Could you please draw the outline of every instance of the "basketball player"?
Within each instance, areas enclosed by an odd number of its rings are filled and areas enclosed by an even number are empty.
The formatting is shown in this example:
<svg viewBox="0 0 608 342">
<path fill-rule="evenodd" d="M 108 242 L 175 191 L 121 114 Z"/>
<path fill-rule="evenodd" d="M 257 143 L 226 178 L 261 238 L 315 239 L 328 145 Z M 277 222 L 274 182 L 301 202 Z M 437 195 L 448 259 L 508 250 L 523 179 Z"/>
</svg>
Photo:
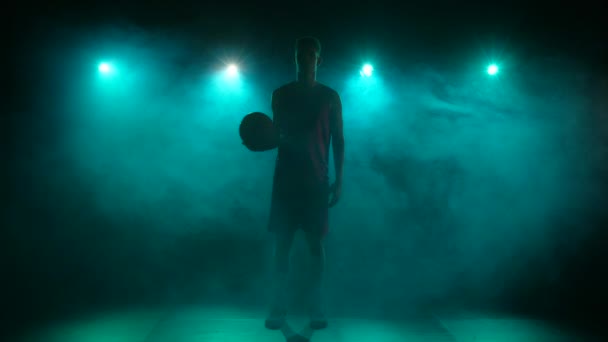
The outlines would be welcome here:
<svg viewBox="0 0 608 342">
<path fill-rule="evenodd" d="M 311 329 L 322 329 L 327 326 L 322 289 L 325 258 L 323 241 L 328 232 L 328 209 L 336 204 L 340 198 L 342 185 L 344 153 L 344 144 L 341 99 L 336 91 L 316 80 L 317 69 L 321 62 L 321 46 L 317 38 L 305 37 L 296 40 L 295 55 L 297 79 L 276 89 L 272 95 L 273 122 L 280 134 L 280 139 L 273 180 L 272 197 L 268 230 L 274 234 L 276 239 L 274 257 L 272 298 L 270 312 L 266 320 L 266 327 L 270 329 L 280 329 L 284 323 L 287 312 L 287 301 L 286 294 L 290 252 L 295 233 L 299 229 L 303 230 L 312 259 L 311 300 L 309 309 L 311 318 L 310 325 Z M 335 172 L 336 176 L 335 182 L 330 186 L 328 177 L 330 141 L 333 148 Z"/>
</svg>

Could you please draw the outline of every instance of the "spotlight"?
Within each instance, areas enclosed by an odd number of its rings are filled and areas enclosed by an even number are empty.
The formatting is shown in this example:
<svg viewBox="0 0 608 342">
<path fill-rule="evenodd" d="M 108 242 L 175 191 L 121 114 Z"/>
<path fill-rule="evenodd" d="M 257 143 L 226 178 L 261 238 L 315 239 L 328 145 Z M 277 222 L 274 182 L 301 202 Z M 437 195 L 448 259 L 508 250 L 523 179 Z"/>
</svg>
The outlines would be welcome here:
<svg viewBox="0 0 608 342">
<path fill-rule="evenodd" d="M 238 75 L 238 67 L 234 64 L 232 64 L 228 66 L 227 70 L 227 74 L 232 77 L 234 77 Z"/>
<path fill-rule="evenodd" d="M 110 64 L 103 62 L 104 63 L 100 63 L 98 67 L 99 72 L 100 72 L 103 74 L 109 74 L 112 70 L 112 68 Z"/>
<path fill-rule="evenodd" d="M 497 65 L 495 64 L 490 64 L 487 69 L 487 73 L 492 76 L 496 75 L 498 73 L 499 69 Z"/>
<path fill-rule="evenodd" d="M 369 64 L 365 64 L 362 68 L 360 72 L 360 75 L 364 77 L 371 77 L 371 76 L 373 72 L 373 66 Z"/>
</svg>

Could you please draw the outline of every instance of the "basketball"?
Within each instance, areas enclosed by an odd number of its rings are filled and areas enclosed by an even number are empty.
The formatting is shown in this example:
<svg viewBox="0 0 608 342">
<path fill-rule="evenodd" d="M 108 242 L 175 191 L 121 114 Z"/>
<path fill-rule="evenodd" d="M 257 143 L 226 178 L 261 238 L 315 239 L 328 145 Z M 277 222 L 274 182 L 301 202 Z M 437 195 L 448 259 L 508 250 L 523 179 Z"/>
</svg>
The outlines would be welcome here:
<svg viewBox="0 0 608 342">
<path fill-rule="evenodd" d="M 239 129 L 239 133 L 243 143 L 249 150 L 258 152 L 270 150 L 275 148 L 278 146 L 279 134 L 275 127 L 271 118 L 265 114 L 260 112 L 254 112 L 246 115 L 242 120 Z"/>
</svg>

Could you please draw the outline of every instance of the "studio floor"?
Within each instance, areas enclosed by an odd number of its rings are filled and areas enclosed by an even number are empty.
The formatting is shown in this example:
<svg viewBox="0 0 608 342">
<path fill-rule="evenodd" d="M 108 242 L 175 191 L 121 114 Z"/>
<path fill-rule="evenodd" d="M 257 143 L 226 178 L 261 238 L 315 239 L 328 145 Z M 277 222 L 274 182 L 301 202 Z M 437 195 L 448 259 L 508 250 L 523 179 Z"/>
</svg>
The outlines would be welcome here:
<svg viewBox="0 0 608 342">
<path fill-rule="evenodd" d="M 566 328 L 543 321 L 498 315 L 475 313 L 466 311 L 422 314 L 414 314 L 400 319 L 384 320 L 362 317 L 330 316 L 327 329 L 314 331 L 309 328 L 306 316 L 290 316 L 286 325 L 280 330 L 267 330 L 264 326 L 265 311 L 261 309 L 243 309 L 227 306 L 207 306 L 199 305 L 168 308 L 152 308 L 135 310 L 109 311 L 83 315 L 76 319 L 60 320 L 40 326 L 22 335 L 17 341 L 24 342 L 156 342 L 164 341 L 179 342 L 226 342 L 247 341 L 251 342 L 310 341 L 353 342 L 451 341 L 534 342 L 557 341 L 597 341 L 601 339 L 582 335 Z"/>
</svg>

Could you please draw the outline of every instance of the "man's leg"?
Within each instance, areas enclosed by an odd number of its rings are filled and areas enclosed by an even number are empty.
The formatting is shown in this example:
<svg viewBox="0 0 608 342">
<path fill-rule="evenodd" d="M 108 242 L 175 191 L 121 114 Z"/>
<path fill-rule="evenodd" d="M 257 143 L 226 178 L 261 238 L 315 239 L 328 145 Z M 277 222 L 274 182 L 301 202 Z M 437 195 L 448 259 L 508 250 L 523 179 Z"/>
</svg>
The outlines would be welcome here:
<svg viewBox="0 0 608 342">
<path fill-rule="evenodd" d="M 287 229 L 288 227 L 284 227 L 285 229 L 281 229 L 275 232 L 275 241 L 274 260 L 272 282 L 272 295 L 270 313 L 266 321 L 266 327 L 270 329 L 280 329 L 284 322 L 287 312 L 287 303 L 288 277 L 290 265 L 290 253 L 295 233 L 294 229 Z"/>
<path fill-rule="evenodd" d="M 319 229 L 306 229 L 306 238 L 310 252 L 311 260 L 311 301 L 310 305 L 311 325 L 312 329 L 324 329 L 327 325 L 327 321 L 325 316 L 324 297 L 324 282 L 325 256 L 324 239 L 323 232 Z"/>
<path fill-rule="evenodd" d="M 293 242 L 295 235 L 295 229 L 283 229 L 276 232 L 275 235 L 274 267 L 275 273 L 288 273 L 290 268 L 290 253 Z"/>
</svg>

